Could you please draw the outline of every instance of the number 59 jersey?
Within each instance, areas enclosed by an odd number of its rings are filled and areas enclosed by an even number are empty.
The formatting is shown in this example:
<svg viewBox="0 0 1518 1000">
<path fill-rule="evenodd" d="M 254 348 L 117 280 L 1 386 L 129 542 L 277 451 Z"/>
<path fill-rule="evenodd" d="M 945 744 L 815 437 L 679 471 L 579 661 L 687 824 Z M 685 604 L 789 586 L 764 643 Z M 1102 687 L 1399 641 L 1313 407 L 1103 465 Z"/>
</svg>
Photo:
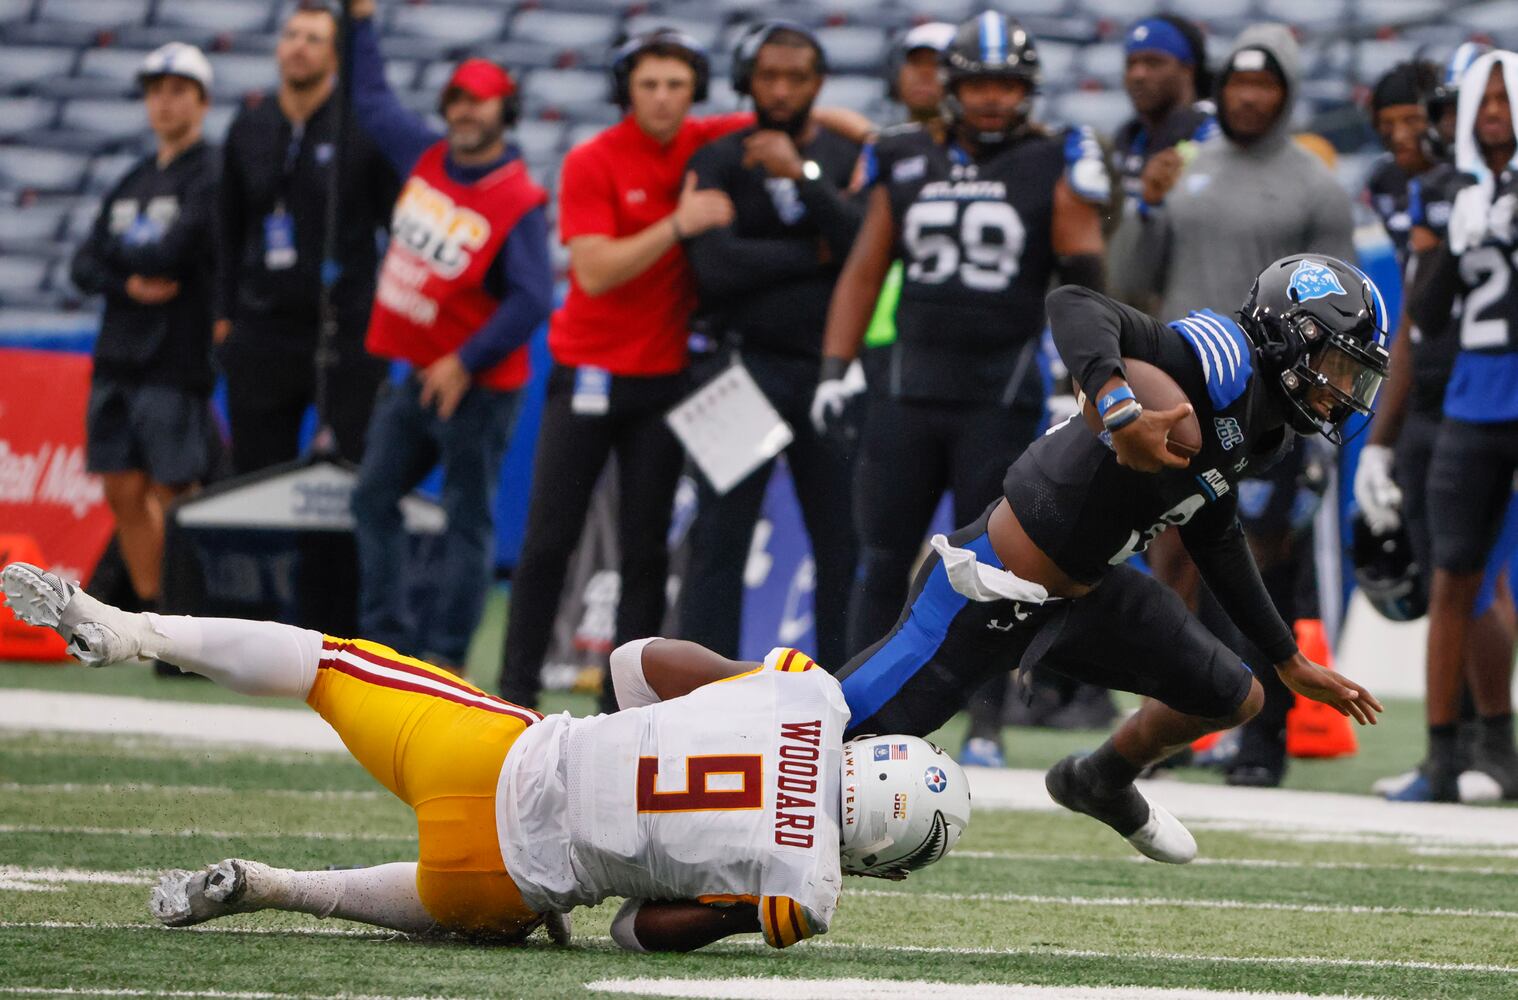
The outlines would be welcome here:
<svg viewBox="0 0 1518 1000">
<path fill-rule="evenodd" d="M 761 667 L 665 702 L 587 719 L 554 716 L 533 726 L 514 745 L 503 768 L 497 802 L 497 822 L 505 864 L 529 906 L 539 910 L 564 910 L 615 896 L 647 899 L 766 902 L 781 899 L 799 930 L 788 938 L 765 929 L 773 945 L 827 930 L 841 886 L 839 817 L 842 734 L 850 714 L 837 681 L 798 651 L 777 648 Z"/>
<path fill-rule="evenodd" d="M 903 283 L 896 315 L 897 340 L 888 383 L 895 398 L 1010 404 L 1025 385 L 1038 385 L 1033 343 L 1045 327 L 1044 300 L 1055 266 L 1052 232 L 1056 186 L 1063 177 L 1080 198 L 1101 205 L 1110 195 L 1110 179 L 1100 146 L 1088 129 L 1072 129 L 1057 137 L 1030 125 L 992 154 L 972 159 L 956 142 L 939 140 L 927 129 L 911 124 L 886 131 L 865 161 L 870 182 L 885 185 L 899 236 L 897 254 L 904 261 Z"/>
</svg>

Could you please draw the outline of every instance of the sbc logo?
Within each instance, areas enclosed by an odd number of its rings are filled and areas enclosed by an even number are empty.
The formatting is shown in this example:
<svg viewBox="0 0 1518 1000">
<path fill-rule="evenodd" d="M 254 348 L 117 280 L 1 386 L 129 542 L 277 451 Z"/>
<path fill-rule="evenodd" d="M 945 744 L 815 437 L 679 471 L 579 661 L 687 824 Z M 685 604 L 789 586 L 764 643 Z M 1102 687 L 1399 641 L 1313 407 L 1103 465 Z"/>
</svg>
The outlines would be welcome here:
<svg viewBox="0 0 1518 1000">
<path fill-rule="evenodd" d="M 399 198 L 392 219 L 392 238 L 425 262 L 431 270 L 448 279 L 456 278 L 468 268 L 474 252 L 484 246 L 490 237 L 490 225 L 482 216 L 470 209 L 457 206 L 452 200 L 417 177 L 411 177 Z"/>
</svg>

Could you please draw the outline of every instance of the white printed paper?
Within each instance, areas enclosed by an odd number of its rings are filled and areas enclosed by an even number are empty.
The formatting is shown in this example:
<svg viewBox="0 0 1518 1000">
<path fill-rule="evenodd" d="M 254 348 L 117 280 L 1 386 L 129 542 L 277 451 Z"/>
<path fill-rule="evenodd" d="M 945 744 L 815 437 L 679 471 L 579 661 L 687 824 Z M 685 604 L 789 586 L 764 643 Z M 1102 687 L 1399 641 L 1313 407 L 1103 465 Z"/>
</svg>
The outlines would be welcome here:
<svg viewBox="0 0 1518 1000">
<path fill-rule="evenodd" d="M 734 364 L 669 412 L 666 417 L 667 424 L 718 494 L 723 495 L 766 462 L 778 455 L 795 437 L 792 429 L 777 412 L 742 364 Z"/>
</svg>

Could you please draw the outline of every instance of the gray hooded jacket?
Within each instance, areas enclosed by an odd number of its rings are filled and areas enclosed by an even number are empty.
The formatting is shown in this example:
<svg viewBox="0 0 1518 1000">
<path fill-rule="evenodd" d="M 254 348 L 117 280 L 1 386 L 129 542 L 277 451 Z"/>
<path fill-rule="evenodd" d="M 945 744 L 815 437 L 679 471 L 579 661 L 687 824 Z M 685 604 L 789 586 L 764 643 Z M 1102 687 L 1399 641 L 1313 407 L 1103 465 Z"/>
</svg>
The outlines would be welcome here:
<svg viewBox="0 0 1518 1000">
<path fill-rule="evenodd" d="M 1272 54 L 1284 72 L 1288 92 L 1279 117 L 1267 133 L 1248 146 L 1239 145 L 1221 132 L 1201 145 L 1163 203 L 1142 218 L 1130 213 L 1122 227 L 1137 227 L 1132 239 L 1114 241 L 1133 248 L 1122 266 L 1119 292 L 1129 296 L 1160 295 L 1164 319 L 1207 307 L 1228 316 L 1240 307 L 1258 273 L 1273 261 L 1289 254 L 1311 251 L 1354 261 L 1351 199 L 1318 158 L 1291 141 L 1290 126 L 1300 82 L 1300 50 L 1287 27 L 1277 24 L 1260 24 L 1244 30 L 1229 56 L 1222 77 L 1241 48 L 1264 48 Z"/>
</svg>

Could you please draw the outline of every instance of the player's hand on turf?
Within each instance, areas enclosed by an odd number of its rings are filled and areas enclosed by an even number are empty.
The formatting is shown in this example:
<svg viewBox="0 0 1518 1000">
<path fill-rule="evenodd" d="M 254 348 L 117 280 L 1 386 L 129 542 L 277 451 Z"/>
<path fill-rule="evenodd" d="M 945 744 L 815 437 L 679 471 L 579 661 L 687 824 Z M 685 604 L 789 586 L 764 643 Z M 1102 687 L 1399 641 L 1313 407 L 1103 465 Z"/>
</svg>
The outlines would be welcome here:
<svg viewBox="0 0 1518 1000">
<path fill-rule="evenodd" d="M 827 357 L 824 361 L 822 374 L 819 380 L 810 409 L 810 419 L 817 433 L 824 437 L 842 433 L 847 424 L 846 416 L 850 403 L 865 390 L 866 384 L 862 366 L 858 360 L 848 362 L 841 358 Z"/>
<path fill-rule="evenodd" d="M 793 140 L 786 133 L 773 129 L 757 130 L 743 141 L 744 155 L 742 165 L 746 168 L 760 166 L 773 178 L 801 179 L 803 162 Z"/>
<path fill-rule="evenodd" d="M 141 304 L 148 305 L 159 305 L 170 301 L 178 295 L 180 288 L 179 283 L 170 279 L 158 277 L 147 277 L 140 275 L 132 275 L 126 280 L 125 290 L 128 297 Z"/>
<path fill-rule="evenodd" d="M 1396 531 L 1400 524 L 1401 491 L 1392 477 L 1393 451 L 1385 445 L 1369 444 L 1362 449 L 1354 477 L 1353 490 L 1355 499 L 1372 534 L 1381 535 Z"/>
<path fill-rule="evenodd" d="M 696 175 L 688 171 L 673 218 L 678 235 L 682 238 L 689 238 L 713 228 L 728 225 L 732 222 L 734 215 L 733 205 L 727 194 L 715 189 L 698 190 Z"/>
<path fill-rule="evenodd" d="M 450 353 L 438 359 L 421 371 L 420 403 L 424 408 L 435 403 L 439 418 L 445 421 L 451 418 L 472 384 L 472 376 L 456 353 Z"/>
<path fill-rule="evenodd" d="M 1171 148 L 1162 151 L 1151 157 L 1141 173 L 1141 198 L 1147 205 L 1161 205 L 1178 180 L 1185 166 L 1185 161 L 1178 150 Z"/>
<path fill-rule="evenodd" d="M 1146 410 L 1135 420 L 1110 435 L 1119 464 L 1142 472 L 1156 472 L 1166 468 L 1186 468 L 1189 464 L 1189 458 L 1175 454 L 1169 450 L 1167 443 L 1169 431 L 1192 412 L 1192 406 L 1188 403 L 1166 410 Z"/>
<path fill-rule="evenodd" d="M 1287 687 L 1299 695 L 1327 705 L 1363 725 L 1377 723 L 1377 714 L 1384 711 L 1382 704 L 1362 686 L 1339 674 L 1313 663 L 1299 652 L 1292 659 L 1276 665 L 1278 674 Z"/>
</svg>

